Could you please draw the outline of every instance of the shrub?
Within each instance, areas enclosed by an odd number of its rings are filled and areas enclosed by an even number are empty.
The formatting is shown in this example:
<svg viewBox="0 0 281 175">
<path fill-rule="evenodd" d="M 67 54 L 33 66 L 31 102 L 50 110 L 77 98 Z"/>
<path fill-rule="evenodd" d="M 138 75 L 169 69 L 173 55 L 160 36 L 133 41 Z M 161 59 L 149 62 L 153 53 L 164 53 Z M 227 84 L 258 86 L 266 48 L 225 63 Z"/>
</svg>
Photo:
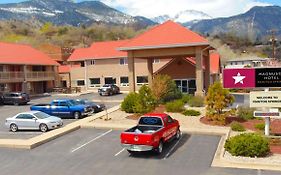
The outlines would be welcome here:
<svg viewBox="0 0 281 175">
<path fill-rule="evenodd" d="M 189 101 L 189 106 L 194 107 L 203 107 L 204 105 L 204 98 L 199 96 L 196 96 L 192 97 Z"/>
<path fill-rule="evenodd" d="M 166 103 L 166 104 L 165 106 L 167 111 L 170 112 L 180 112 L 184 111 L 184 102 L 183 104 L 182 100 L 177 100 L 170 102 Z"/>
<path fill-rule="evenodd" d="M 158 103 L 165 102 L 181 98 L 182 94 L 181 93 L 178 89 L 175 83 L 171 77 L 167 75 L 160 74 L 155 76 L 154 76 L 152 84 L 152 92 L 155 97 L 155 98 Z"/>
<path fill-rule="evenodd" d="M 238 113 L 237 113 L 239 118 L 241 118 L 245 120 L 249 120 L 254 119 L 254 114 L 253 116 L 254 109 L 243 107 L 239 107 L 238 109 Z"/>
<path fill-rule="evenodd" d="M 189 103 L 189 101 L 194 97 L 192 95 L 188 94 L 184 94 L 181 99 L 182 99 L 182 100 L 185 104 L 188 103 Z"/>
<path fill-rule="evenodd" d="M 247 134 L 243 134 L 232 137 L 226 140 L 225 147 L 224 145 L 225 148 L 231 155 L 236 156 L 255 157 L 262 157 L 266 156 L 269 152 L 270 148 L 269 147 L 269 143 L 268 139 L 265 138 L 260 135 L 252 133 L 245 133 Z"/>
<path fill-rule="evenodd" d="M 148 86 L 144 85 L 140 88 L 140 89 L 136 99 L 135 104 L 133 107 L 133 111 L 134 113 L 143 114 L 152 111 L 154 108 L 155 110 L 156 102 L 156 101 L 153 95 L 151 90 Z"/>
<path fill-rule="evenodd" d="M 206 117 L 210 120 L 217 122 L 220 124 L 225 124 L 225 119 L 228 114 L 227 112 L 223 111 L 223 110 L 234 102 L 234 97 L 230 94 L 228 90 L 223 88 L 222 84 L 220 82 L 216 82 L 211 86 L 209 87 L 207 97 L 206 96 L 207 112 Z"/>
<path fill-rule="evenodd" d="M 265 129 L 265 124 L 263 123 L 258 123 L 260 124 L 255 124 L 255 126 L 254 127 L 259 130 L 261 131 Z"/>
<path fill-rule="evenodd" d="M 245 131 L 245 130 L 244 126 L 239 123 L 240 122 L 232 122 L 231 125 L 230 124 L 232 130 L 235 131 L 241 132 Z"/>
<path fill-rule="evenodd" d="M 125 98 L 121 104 L 121 110 L 125 111 L 127 113 L 133 113 L 134 111 L 134 107 L 136 103 L 137 97 L 138 99 L 138 94 L 136 93 L 129 93 Z"/>
<path fill-rule="evenodd" d="M 198 111 L 194 110 L 190 109 L 192 110 L 186 110 L 182 113 L 186 116 L 199 116 L 202 114 Z"/>
</svg>

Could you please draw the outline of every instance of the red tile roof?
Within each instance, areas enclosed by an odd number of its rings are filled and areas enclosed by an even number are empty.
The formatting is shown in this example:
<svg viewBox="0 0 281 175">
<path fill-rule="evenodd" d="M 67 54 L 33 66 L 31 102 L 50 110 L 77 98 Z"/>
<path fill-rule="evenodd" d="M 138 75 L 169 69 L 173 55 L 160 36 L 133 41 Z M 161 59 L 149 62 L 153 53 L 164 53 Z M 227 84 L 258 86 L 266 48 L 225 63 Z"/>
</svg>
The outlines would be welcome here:
<svg viewBox="0 0 281 175">
<path fill-rule="evenodd" d="M 92 44 L 91 47 L 87 48 L 75 49 L 75 50 L 68 60 L 69 61 L 80 61 L 92 59 L 101 59 L 116 58 L 120 58 L 127 57 L 127 53 L 122 51 L 118 51 L 117 48 L 124 44 L 128 42 L 130 40 L 122 40 L 118 41 L 114 41 L 102 42 L 97 42 Z"/>
<path fill-rule="evenodd" d="M 8 64 L 27 65 L 60 65 L 55 61 L 53 60 L 45 54 L 27 45 L 18 44 L 4 43 L 0 42 L 0 64 Z"/>
<path fill-rule="evenodd" d="M 158 48 L 177 47 L 189 46 L 200 45 L 209 45 L 208 41 L 204 38 L 198 34 L 184 27 L 179 24 L 172 21 L 168 21 L 152 28 L 146 32 L 134 38 L 127 43 L 123 45 L 118 49 L 123 50 L 127 50 L 148 49 Z"/>
<path fill-rule="evenodd" d="M 71 69 L 71 66 L 67 65 L 60 65 L 58 68 L 59 73 L 70 73 Z"/>
</svg>

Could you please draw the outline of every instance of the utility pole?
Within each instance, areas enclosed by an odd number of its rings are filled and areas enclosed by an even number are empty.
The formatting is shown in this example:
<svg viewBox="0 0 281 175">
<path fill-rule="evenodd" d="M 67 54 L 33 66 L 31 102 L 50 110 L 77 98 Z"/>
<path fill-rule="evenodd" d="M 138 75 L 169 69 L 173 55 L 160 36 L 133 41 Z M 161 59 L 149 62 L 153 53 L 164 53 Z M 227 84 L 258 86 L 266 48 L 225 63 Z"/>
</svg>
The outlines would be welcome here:
<svg viewBox="0 0 281 175">
<path fill-rule="evenodd" d="M 272 29 L 274 30 L 270 30 L 271 34 L 270 42 L 272 43 L 272 58 L 275 59 L 276 57 L 275 49 L 276 45 L 276 41 L 277 41 L 275 34 L 276 34 L 276 30 Z"/>
</svg>

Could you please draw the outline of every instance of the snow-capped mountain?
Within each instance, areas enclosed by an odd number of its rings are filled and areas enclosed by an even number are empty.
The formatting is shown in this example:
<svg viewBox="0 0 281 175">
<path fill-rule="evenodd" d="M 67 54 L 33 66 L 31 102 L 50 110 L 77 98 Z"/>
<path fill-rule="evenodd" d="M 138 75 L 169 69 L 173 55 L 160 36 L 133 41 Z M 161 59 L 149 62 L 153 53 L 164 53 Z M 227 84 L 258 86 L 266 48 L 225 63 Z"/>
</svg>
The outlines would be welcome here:
<svg viewBox="0 0 281 175">
<path fill-rule="evenodd" d="M 197 21 L 197 22 L 201 20 L 208 19 L 212 19 L 212 17 L 205 13 L 200 11 L 192 10 L 186 10 L 178 13 L 174 16 L 164 15 L 156 17 L 152 19 L 153 21 L 158 23 L 162 23 L 168 20 L 172 20 L 181 23 L 185 23 L 193 21 Z"/>
<path fill-rule="evenodd" d="M 128 25 L 142 25 L 146 26 L 155 24 L 154 22 L 146 18 L 139 19 L 139 17 L 135 17 L 128 15 L 110 7 L 99 1 L 87 1 L 76 3 L 72 0 L 31 0 L 19 3 L 0 4 L 0 20 L 11 20 L 9 19 L 27 20 L 33 18 L 45 22 L 51 22 L 57 25 L 69 25 L 78 26 L 84 24 L 100 23 Z"/>
</svg>

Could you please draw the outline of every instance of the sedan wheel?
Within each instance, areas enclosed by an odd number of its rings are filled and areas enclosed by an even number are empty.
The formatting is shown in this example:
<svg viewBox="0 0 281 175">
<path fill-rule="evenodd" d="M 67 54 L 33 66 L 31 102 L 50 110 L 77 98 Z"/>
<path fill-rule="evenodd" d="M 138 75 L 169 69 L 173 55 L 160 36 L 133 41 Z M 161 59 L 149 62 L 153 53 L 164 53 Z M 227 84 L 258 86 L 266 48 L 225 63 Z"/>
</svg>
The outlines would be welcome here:
<svg viewBox="0 0 281 175">
<path fill-rule="evenodd" d="M 12 124 L 10 125 L 10 129 L 12 132 L 16 132 L 18 130 L 18 126 L 16 124 Z"/>
<path fill-rule="evenodd" d="M 48 130 L 48 126 L 45 124 L 40 124 L 39 128 L 41 132 L 47 132 Z"/>
</svg>

